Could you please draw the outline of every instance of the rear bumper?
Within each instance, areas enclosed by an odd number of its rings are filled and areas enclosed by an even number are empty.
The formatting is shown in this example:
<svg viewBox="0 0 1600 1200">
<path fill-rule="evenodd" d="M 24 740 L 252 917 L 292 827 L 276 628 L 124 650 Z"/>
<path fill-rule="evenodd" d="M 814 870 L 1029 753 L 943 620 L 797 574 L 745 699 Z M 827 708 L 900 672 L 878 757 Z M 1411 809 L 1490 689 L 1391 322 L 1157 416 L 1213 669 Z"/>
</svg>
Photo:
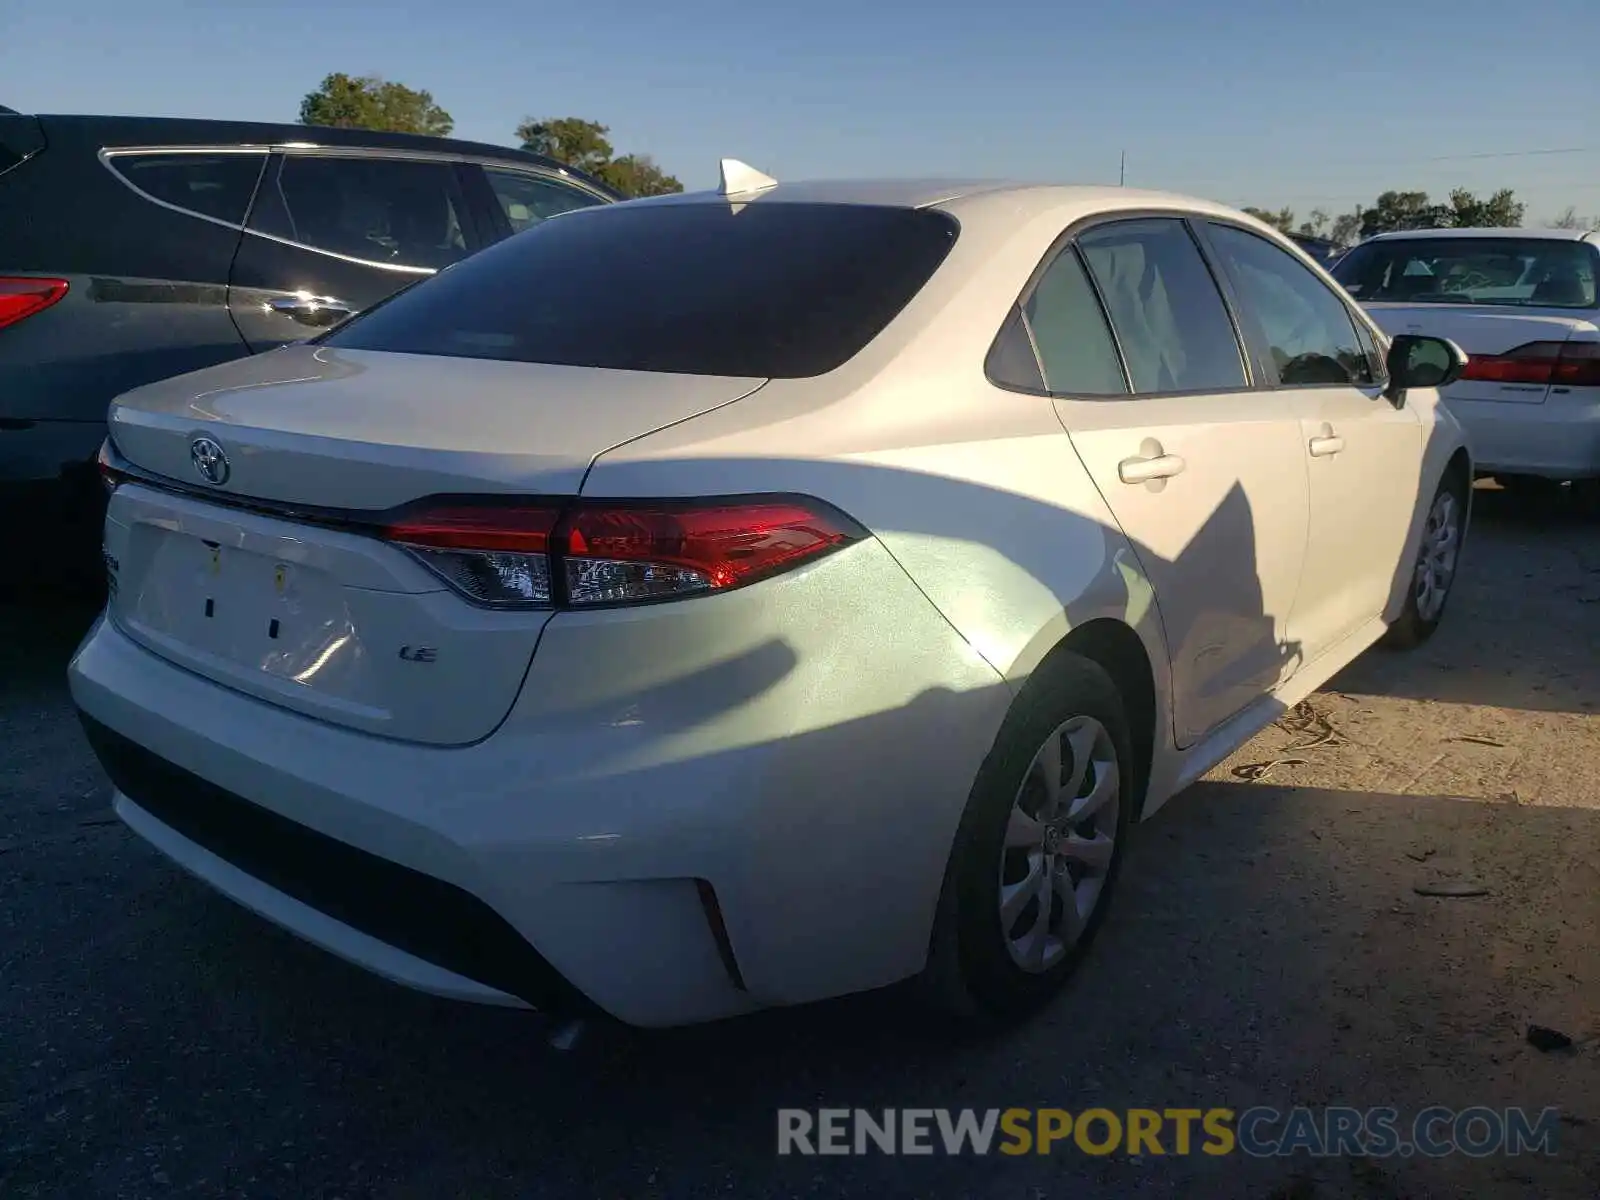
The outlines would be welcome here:
<svg viewBox="0 0 1600 1200">
<path fill-rule="evenodd" d="M 797 573 L 725 596 L 632 610 L 559 615 L 549 624 L 522 693 L 505 724 L 485 742 L 457 749 L 401 743 L 307 719 L 197 677 L 140 648 L 104 618 L 88 635 L 68 670 L 74 699 L 117 787 L 123 819 L 174 860 L 261 915 L 360 965 L 413 987 L 463 999 L 564 1010 L 589 1003 L 633 1025 L 676 1025 L 885 985 L 922 968 L 948 850 L 970 786 L 1003 716 L 1011 693 L 935 612 L 879 545 L 867 542 Z"/>
<path fill-rule="evenodd" d="M 1559 480 L 1600 477 L 1600 398 L 1589 400 L 1568 395 L 1550 395 L 1543 404 L 1527 404 L 1451 399 L 1447 406 L 1464 428 L 1477 470 L 1484 474 L 1504 473 L 1542 476 Z"/>
</svg>

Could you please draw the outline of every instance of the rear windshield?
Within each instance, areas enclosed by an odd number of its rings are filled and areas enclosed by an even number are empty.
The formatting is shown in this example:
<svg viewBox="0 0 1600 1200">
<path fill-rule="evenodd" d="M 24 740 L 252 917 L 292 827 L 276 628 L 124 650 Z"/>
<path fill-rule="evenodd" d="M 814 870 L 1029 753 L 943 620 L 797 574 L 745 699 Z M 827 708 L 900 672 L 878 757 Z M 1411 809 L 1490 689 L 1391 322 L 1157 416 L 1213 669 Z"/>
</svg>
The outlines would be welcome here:
<svg viewBox="0 0 1600 1200">
<path fill-rule="evenodd" d="M 1472 237 L 1380 240 L 1356 247 L 1337 264 L 1332 273 L 1359 301 L 1571 308 L 1596 307 L 1596 255 L 1591 245 L 1565 240 Z"/>
<path fill-rule="evenodd" d="M 859 352 L 896 316 L 938 268 L 956 239 L 958 225 L 946 214 L 902 207 L 758 202 L 748 204 L 698 203 L 595 207 L 550 219 L 438 274 L 325 336 L 324 344 L 345 348 L 657 372 L 800 379 L 829 372 Z"/>
</svg>

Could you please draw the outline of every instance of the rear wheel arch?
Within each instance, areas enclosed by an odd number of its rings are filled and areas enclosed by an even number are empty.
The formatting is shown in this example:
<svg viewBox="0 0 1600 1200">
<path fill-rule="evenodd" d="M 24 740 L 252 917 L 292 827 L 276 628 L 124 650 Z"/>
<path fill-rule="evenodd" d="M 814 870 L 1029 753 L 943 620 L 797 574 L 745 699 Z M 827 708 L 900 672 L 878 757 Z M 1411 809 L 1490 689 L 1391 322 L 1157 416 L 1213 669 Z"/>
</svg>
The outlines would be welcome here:
<svg viewBox="0 0 1600 1200">
<path fill-rule="evenodd" d="M 1144 642 L 1130 626 L 1114 618 L 1100 617 L 1074 628 L 1049 651 L 1035 670 L 1045 672 L 1060 655 L 1071 654 L 1089 659 L 1105 670 L 1115 684 L 1123 705 L 1138 776 L 1133 793 L 1137 805 L 1136 814 L 1143 810 L 1153 760 L 1158 713 L 1155 676 Z"/>
</svg>

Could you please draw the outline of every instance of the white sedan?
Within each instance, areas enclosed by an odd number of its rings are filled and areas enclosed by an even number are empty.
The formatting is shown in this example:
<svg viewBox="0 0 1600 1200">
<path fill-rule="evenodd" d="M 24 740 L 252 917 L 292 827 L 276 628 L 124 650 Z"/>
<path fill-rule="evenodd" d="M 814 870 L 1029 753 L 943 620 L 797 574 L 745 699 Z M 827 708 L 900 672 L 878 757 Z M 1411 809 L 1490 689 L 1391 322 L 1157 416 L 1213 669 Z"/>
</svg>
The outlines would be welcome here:
<svg viewBox="0 0 1600 1200">
<path fill-rule="evenodd" d="M 944 1007 L 983 1022 L 1021 1016 L 1057 992 L 1101 925 L 1131 827 L 1380 638 L 1414 645 L 1441 620 L 1465 530 L 1473 463 L 1435 392 L 1463 370 L 1461 351 L 1435 338 L 1385 338 L 1340 288 L 1273 230 L 1202 200 L 1120 189 L 949 182 L 782 184 L 729 161 L 721 190 L 569 213 L 480 253 L 311 342 L 142 388 L 113 404 L 106 450 L 108 607 L 70 663 L 71 689 L 126 824 L 183 867 L 262 916 L 387 978 L 448 997 L 561 1012 L 598 1010 L 642 1027 L 697 1022 L 916 979 Z"/>
<path fill-rule="evenodd" d="M 1570 479 L 1578 491 L 1600 494 L 1600 232 L 1505 229 L 1448 229 L 1385 233 L 1361 243 L 1332 268 L 1335 276 L 1385 330 L 1396 334 L 1425 333 L 1453 339 L 1472 356 L 1462 378 L 1442 394 L 1447 406 L 1464 427 L 1478 473 L 1491 474 L 1505 487 L 1535 489 Z"/>
</svg>

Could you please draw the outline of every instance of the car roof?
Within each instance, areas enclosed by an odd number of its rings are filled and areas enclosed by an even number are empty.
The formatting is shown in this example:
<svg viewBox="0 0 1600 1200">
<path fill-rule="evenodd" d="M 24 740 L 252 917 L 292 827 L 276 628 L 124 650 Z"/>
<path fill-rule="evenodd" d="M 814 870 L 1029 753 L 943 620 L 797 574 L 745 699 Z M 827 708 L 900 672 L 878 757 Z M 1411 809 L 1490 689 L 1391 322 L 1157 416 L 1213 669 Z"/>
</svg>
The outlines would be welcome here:
<svg viewBox="0 0 1600 1200">
<path fill-rule="evenodd" d="M 1401 230 L 1374 235 L 1362 244 L 1386 240 L 1411 239 L 1444 239 L 1507 238 L 1535 240 L 1576 241 L 1584 240 L 1590 236 L 1588 231 L 1542 228 L 1477 227 L 1473 228 L 1460 228 Z"/>
<path fill-rule="evenodd" d="M 875 178 L 782 182 L 765 190 L 729 196 L 715 190 L 680 193 L 634 201 L 633 205 L 736 203 L 806 203 L 923 208 L 949 206 L 968 201 L 1016 202 L 1030 209 L 1065 206 L 1088 210 L 1179 209 L 1237 217 L 1237 211 L 1209 201 L 1178 194 L 1102 185 L 1072 185 L 1015 180 L 936 177 L 932 178 Z"/>
<path fill-rule="evenodd" d="M 533 165 L 579 178 L 608 193 L 612 189 L 576 170 L 547 157 L 506 146 L 442 137 L 290 123 L 247 122 L 216 119 L 80 114 L 36 114 L 35 118 L 48 131 L 68 127 L 109 147 L 233 144 L 270 146 L 285 145 L 405 150 L 500 159 Z"/>
</svg>

